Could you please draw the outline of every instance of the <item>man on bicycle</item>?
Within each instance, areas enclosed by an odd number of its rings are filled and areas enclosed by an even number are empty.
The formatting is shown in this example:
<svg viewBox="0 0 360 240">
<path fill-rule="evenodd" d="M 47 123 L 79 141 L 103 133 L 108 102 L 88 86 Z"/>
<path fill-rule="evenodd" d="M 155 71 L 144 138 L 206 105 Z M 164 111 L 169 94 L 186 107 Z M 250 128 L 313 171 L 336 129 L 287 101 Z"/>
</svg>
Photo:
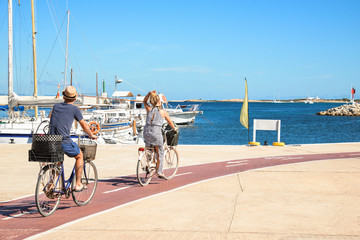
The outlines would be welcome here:
<svg viewBox="0 0 360 240">
<path fill-rule="evenodd" d="M 77 93 L 75 87 L 71 86 L 67 86 L 65 90 L 62 92 L 64 103 L 59 103 L 54 105 L 50 113 L 50 134 L 63 135 L 62 148 L 65 154 L 69 157 L 74 157 L 76 160 L 75 168 L 76 178 L 76 185 L 74 191 L 79 192 L 84 190 L 85 186 L 81 183 L 81 179 L 84 161 L 83 160 L 83 154 L 76 143 L 71 140 L 70 136 L 70 132 L 74 119 L 79 122 L 83 130 L 88 134 L 90 139 L 97 139 L 97 136 L 93 135 L 88 125 L 84 120 L 81 112 L 78 107 L 73 105 L 77 97 Z"/>
</svg>

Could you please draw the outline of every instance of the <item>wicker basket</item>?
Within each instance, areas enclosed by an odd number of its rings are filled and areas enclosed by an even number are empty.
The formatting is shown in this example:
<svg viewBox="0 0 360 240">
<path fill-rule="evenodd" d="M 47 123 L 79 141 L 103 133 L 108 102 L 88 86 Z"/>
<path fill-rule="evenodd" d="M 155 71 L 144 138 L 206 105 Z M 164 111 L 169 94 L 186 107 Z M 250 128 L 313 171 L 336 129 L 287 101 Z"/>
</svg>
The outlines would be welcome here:
<svg viewBox="0 0 360 240">
<path fill-rule="evenodd" d="M 88 142 L 86 143 L 80 143 L 79 147 L 83 153 L 84 159 L 84 161 L 90 161 L 94 160 L 96 155 L 97 145 L 95 142 Z"/>
</svg>

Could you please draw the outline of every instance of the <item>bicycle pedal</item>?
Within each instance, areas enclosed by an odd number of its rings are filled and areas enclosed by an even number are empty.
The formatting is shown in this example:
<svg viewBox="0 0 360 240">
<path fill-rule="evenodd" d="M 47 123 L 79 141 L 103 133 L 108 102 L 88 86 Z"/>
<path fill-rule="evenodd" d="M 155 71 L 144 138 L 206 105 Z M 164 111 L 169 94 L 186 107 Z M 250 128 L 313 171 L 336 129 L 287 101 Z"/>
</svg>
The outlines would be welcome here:
<svg viewBox="0 0 360 240">
<path fill-rule="evenodd" d="M 67 189 L 63 192 L 65 192 L 65 197 L 68 198 L 69 198 L 72 192 L 73 191 L 69 188 L 65 188 Z"/>
</svg>

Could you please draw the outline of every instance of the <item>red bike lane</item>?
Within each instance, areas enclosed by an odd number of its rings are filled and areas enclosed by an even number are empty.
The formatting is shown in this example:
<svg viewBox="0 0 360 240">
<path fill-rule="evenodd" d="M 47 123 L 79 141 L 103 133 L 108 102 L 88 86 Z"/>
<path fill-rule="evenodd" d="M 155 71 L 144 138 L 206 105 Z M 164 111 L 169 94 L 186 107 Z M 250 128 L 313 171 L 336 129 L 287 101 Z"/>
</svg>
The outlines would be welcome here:
<svg viewBox="0 0 360 240">
<path fill-rule="evenodd" d="M 279 156 L 230 160 L 226 161 L 194 165 L 190 166 L 180 167 L 176 175 L 173 179 L 166 181 L 154 177 L 148 186 L 141 187 L 138 182 L 135 175 L 124 176 L 111 179 L 99 179 L 98 186 L 94 197 L 88 205 L 79 207 L 73 201 L 71 197 L 67 199 L 63 197 L 60 202 L 59 207 L 53 215 L 48 217 L 42 217 L 37 211 L 34 196 L 25 197 L 20 199 L 6 202 L 0 204 L 0 239 L 23 239 L 49 230 L 70 222 L 126 204 L 138 200 L 151 196 L 170 191 L 191 184 L 210 179 L 255 169 L 280 165 L 312 161 L 360 157 L 360 152 L 316 154 Z"/>
</svg>

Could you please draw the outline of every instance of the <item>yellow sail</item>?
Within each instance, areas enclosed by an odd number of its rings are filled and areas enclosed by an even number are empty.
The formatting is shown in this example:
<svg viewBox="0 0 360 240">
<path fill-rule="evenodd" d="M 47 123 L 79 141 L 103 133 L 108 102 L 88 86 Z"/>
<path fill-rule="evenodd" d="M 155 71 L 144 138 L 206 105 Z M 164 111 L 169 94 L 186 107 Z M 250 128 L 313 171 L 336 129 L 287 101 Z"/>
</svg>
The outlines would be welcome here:
<svg viewBox="0 0 360 240">
<path fill-rule="evenodd" d="M 245 94 L 243 103 L 240 116 L 240 122 L 245 128 L 249 129 L 248 105 L 248 96 L 247 81 L 245 77 Z"/>
</svg>

